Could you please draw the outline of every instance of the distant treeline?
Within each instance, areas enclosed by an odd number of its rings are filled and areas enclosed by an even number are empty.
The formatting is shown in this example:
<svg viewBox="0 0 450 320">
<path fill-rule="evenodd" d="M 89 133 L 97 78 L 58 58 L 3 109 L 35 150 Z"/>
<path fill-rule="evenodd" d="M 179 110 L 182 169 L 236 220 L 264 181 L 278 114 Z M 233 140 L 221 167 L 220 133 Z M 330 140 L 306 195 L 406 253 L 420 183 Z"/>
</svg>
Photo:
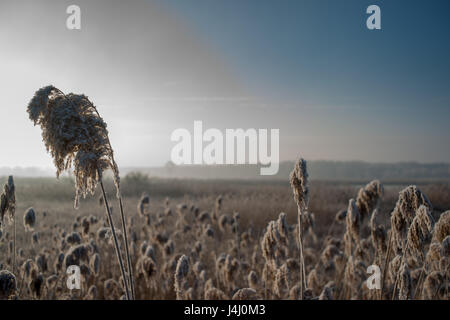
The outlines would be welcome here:
<svg viewBox="0 0 450 320">
<path fill-rule="evenodd" d="M 425 164 L 409 162 L 401 163 L 371 163 L 359 161 L 308 161 L 308 171 L 311 180 L 361 181 L 368 181 L 374 179 L 379 179 L 383 181 L 450 181 L 450 164 L 441 163 Z M 260 176 L 259 165 L 233 165 L 211 166 L 191 165 L 193 166 L 178 166 L 168 165 L 158 168 L 127 168 L 121 169 L 123 173 L 137 171 L 149 174 L 151 176 L 176 178 L 223 179 L 263 179 L 268 180 L 272 179 L 281 180 L 287 180 L 295 162 L 281 162 L 278 174 L 273 176 Z"/>
<path fill-rule="evenodd" d="M 56 176 L 56 170 L 50 168 L 46 169 L 44 169 L 36 167 L 0 167 L 0 177 L 8 176 L 11 175 L 23 177 L 43 177 Z"/>
<path fill-rule="evenodd" d="M 379 179 L 385 182 L 432 181 L 450 181 L 450 163 L 442 163 L 424 164 L 411 162 L 399 163 L 371 163 L 359 161 L 308 161 L 308 171 L 311 180 L 344 181 L 368 181 L 374 179 Z M 167 165 L 163 167 L 120 167 L 122 176 L 132 172 L 140 172 L 151 176 L 165 178 L 185 178 L 208 179 L 240 179 L 287 180 L 295 162 L 281 162 L 278 175 L 270 176 L 260 176 L 260 165 L 232 165 L 210 166 L 199 165 L 181 166 Z M 55 171 L 51 169 L 29 168 L 11 168 L 1 167 L 0 176 L 14 175 L 24 177 L 30 177 L 55 176 Z"/>
</svg>

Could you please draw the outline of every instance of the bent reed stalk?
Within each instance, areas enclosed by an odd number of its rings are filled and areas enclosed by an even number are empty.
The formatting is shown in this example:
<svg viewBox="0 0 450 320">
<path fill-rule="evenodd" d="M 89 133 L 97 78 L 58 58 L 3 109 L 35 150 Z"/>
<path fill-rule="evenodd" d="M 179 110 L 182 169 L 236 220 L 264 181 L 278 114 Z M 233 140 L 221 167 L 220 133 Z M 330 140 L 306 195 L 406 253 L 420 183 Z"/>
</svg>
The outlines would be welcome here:
<svg viewBox="0 0 450 320">
<path fill-rule="evenodd" d="M 133 270 L 130 253 L 129 251 L 128 238 L 125 218 L 124 214 L 123 205 L 120 188 L 118 180 L 115 184 L 116 188 L 116 196 L 119 202 L 119 206 L 120 210 L 122 225 L 122 230 L 124 238 L 127 261 L 131 291 L 131 295 L 133 300 L 135 299 L 135 292 L 133 276 Z M 96 107 L 92 104 L 90 100 L 87 101 L 94 110 L 100 119 L 100 115 Z M 112 147 L 108 136 L 107 135 L 106 140 L 108 145 L 112 151 Z M 115 163 L 114 156 L 115 155 L 111 154 L 112 161 Z"/>
<path fill-rule="evenodd" d="M 85 197 L 89 193 L 94 194 L 95 189 L 98 182 L 102 185 L 102 172 L 108 168 L 112 169 L 114 181 L 119 201 L 129 274 L 129 278 L 126 277 L 125 271 L 121 270 L 126 288 L 128 280 L 132 288 L 132 297 L 134 297 L 134 283 L 132 277 L 132 268 L 128 245 L 128 240 L 122 202 L 120 192 L 120 179 L 118 167 L 114 159 L 114 153 L 109 138 L 106 124 L 100 116 L 97 109 L 85 95 L 79 95 L 71 93 L 67 95 L 60 90 L 51 85 L 39 89 L 32 98 L 27 109 L 30 119 L 36 124 L 41 126 L 43 140 L 47 149 L 54 159 L 54 163 L 57 169 L 57 177 L 64 171 L 74 166 L 74 171 L 76 179 L 76 190 L 74 206 L 77 208 L 81 196 Z M 130 298 L 128 291 L 126 298 Z M 111 218 L 111 228 L 113 226 Z"/>
<path fill-rule="evenodd" d="M 122 275 L 126 293 L 127 299 L 130 300 L 130 294 L 128 286 L 127 279 L 121 254 L 119 245 L 112 218 L 110 209 L 104 188 L 102 180 L 100 180 L 100 184 L 102 192 L 104 199 L 104 204 L 106 209 L 106 213 L 112 233 L 114 241 L 116 254 L 118 259 Z"/>
</svg>

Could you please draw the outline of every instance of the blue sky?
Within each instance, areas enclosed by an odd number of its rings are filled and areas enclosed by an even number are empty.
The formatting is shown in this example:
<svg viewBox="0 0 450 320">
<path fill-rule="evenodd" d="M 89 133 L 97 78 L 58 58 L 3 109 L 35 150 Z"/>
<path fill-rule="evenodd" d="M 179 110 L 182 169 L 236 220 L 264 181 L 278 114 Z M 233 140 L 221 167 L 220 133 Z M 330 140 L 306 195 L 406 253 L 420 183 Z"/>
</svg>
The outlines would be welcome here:
<svg viewBox="0 0 450 320">
<path fill-rule="evenodd" d="M 445 125 L 450 113 L 450 61 L 449 57 L 450 1 L 375 1 L 345 0 L 341 1 L 309 0 L 304 1 L 292 0 L 273 1 L 269 0 L 248 1 L 169 0 L 165 2 L 182 17 L 233 66 L 249 87 L 258 92 L 281 100 L 317 104 L 338 109 L 356 108 L 385 119 L 392 117 L 401 118 L 405 116 L 404 112 L 410 112 L 408 119 L 415 124 L 423 123 Z M 370 31 L 364 26 L 368 15 L 364 12 L 370 4 L 378 4 L 382 12 L 382 31 Z M 438 128 L 433 126 L 432 131 L 440 132 Z M 431 119 L 423 116 L 431 114 Z"/>
<path fill-rule="evenodd" d="M 287 112 L 292 116 L 302 117 L 303 105 L 309 105 L 320 113 L 326 123 L 338 130 L 343 123 L 341 117 L 345 117 L 354 128 L 354 135 L 373 135 L 398 137 L 409 136 L 409 141 L 400 138 L 399 142 L 409 150 L 402 154 L 400 146 L 397 155 L 392 155 L 396 147 L 387 148 L 392 152 L 384 152 L 383 144 L 371 146 L 384 155 L 374 160 L 398 160 L 416 156 L 418 161 L 450 161 L 449 148 L 445 146 L 450 137 L 448 122 L 450 118 L 450 61 L 449 57 L 450 1 L 367 1 L 355 0 L 333 1 L 327 0 L 237 1 L 191 1 L 169 0 L 169 5 L 188 21 L 190 25 L 230 63 L 251 89 L 267 97 L 293 105 Z M 367 18 L 366 8 L 374 3 L 381 8 L 382 30 L 371 31 L 364 26 Z"/>
<path fill-rule="evenodd" d="M 75 1 L 27 0 L 0 2 L 0 86 L 4 88 L 0 113 L 9 115 L 7 122 L 3 116 L 0 131 L 3 147 L 11 151 L 0 155 L 0 166 L 51 166 L 51 160 L 40 140 L 40 130 L 33 127 L 25 112 L 27 103 L 37 89 L 50 83 L 68 92 L 85 93 L 95 102 L 108 125 L 119 166 L 151 166 L 164 164 L 170 157 L 172 131 L 178 128 L 193 130 L 193 120 L 203 120 L 205 128 L 280 128 L 280 160 L 292 160 L 301 155 L 307 159 L 360 160 L 379 162 L 411 161 L 428 162 L 449 162 L 450 76 L 449 48 L 450 2 L 445 0 L 420 1 L 310 0 L 119 0 L 75 0 L 82 10 L 82 30 L 70 31 L 65 28 L 66 7 Z M 381 7 L 382 30 L 369 31 L 366 27 L 366 8 L 373 3 Z"/>
</svg>

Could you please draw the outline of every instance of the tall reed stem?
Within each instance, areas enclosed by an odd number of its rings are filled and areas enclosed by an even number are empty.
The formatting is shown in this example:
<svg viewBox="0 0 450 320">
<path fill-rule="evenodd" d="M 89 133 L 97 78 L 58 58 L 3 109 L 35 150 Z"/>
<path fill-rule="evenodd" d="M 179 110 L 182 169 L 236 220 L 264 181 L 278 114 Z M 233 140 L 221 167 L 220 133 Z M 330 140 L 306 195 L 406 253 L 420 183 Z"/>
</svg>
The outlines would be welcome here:
<svg viewBox="0 0 450 320">
<path fill-rule="evenodd" d="M 383 271 L 381 283 L 381 297 L 383 297 L 383 292 L 385 285 L 385 281 L 387 269 L 387 265 L 390 259 L 391 249 L 392 249 L 391 245 L 392 239 L 392 228 L 391 231 L 389 235 L 387 252 L 386 255 L 383 268 Z"/>
<path fill-rule="evenodd" d="M 13 273 L 15 276 L 16 262 L 16 222 L 15 215 L 14 213 L 13 220 Z"/>
<path fill-rule="evenodd" d="M 102 191 L 107 216 L 111 229 L 113 236 L 115 247 L 116 254 L 118 259 L 122 275 L 126 293 L 127 300 L 130 300 L 130 294 L 128 286 L 128 283 L 125 271 L 123 262 L 117 237 L 110 210 L 103 183 L 101 178 L 100 183 Z M 101 174 L 100 171 L 99 174 Z"/>
<path fill-rule="evenodd" d="M 131 287 L 131 294 L 133 301 L 135 298 L 135 292 L 132 267 L 131 258 L 129 251 L 128 239 L 127 232 L 126 224 L 124 215 L 123 208 L 122 198 L 119 189 L 119 204 L 122 222 L 122 227 L 124 235 L 125 246 L 127 259 L 128 268 L 130 285 Z"/>
<path fill-rule="evenodd" d="M 395 280 L 394 285 L 392 296 L 392 300 L 395 300 L 395 297 L 398 286 L 398 282 L 400 274 L 400 271 L 402 267 L 405 262 L 406 254 L 408 249 L 409 241 L 407 240 L 406 244 L 404 247 L 402 243 L 402 258 L 400 266 L 398 270 L 397 271 Z"/>
<path fill-rule="evenodd" d="M 422 284 L 423 277 L 425 269 L 426 262 L 425 262 L 421 269 L 421 270 L 414 293 L 413 300 L 416 300 L 417 295 L 420 290 L 419 290 Z"/>
<path fill-rule="evenodd" d="M 303 295 L 306 288 L 306 280 L 305 269 L 303 253 L 302 229 L 302 224 L 301 211 L 299 207 L 298 208 L 298 226 L 299 233 L 298 237 L 299 241 L 300 261 L 300 283 L 301 281 L 300 292 L 301 300 L 303 300 Z"/>
<path fill-rule="evenodd" d="M 131 289 L 132 299 L 135 299 L 135 293 L 133 277 L 132 265 L 129 250 L 127 231 L 125 218 L 123 208 L 123 204 L 119 185 L 118 184 L 116 185 L 118 197 L 121 217 L 122 223 L 122 227 L 124 238 L 126 252 L 127 260 L 127 265 L 129 274 L 129 278 Z M 100 115 L 96 107 L 89 101 L 88 101 L 91 106 L 99 117 L 100 117 Z M 108 136 L 107 139 L 107 143 L 112 151 L 112 147 Z M 112 153 L 111 155 L 112 159 L 115 164 L 115 162 L 114 157 Z M 125 277 L 123 281 L 127 281 Z"/>
</svg>

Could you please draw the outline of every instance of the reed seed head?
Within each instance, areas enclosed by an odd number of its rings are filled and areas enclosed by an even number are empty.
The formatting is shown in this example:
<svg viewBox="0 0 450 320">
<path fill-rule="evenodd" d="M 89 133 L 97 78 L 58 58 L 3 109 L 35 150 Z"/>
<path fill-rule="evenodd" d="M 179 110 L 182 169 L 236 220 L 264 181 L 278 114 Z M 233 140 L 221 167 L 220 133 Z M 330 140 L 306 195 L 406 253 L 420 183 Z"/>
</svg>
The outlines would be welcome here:
<svg viewBox="0 0 450 320">
<path fill-rule="evenodd" d="M 294 198 L 301 212 L 308 208 L 309 200 L 309 193 L 308 180 L 307 165 L 306 161 L 302 158 L 297 161 L 293 170 L 290 175 L 290 182 L 293 192 Z"/>
<path fill-rule="evenodd" d="M 15 189 L 14 181 L 13 176 L 9 176 L 7 182 L 4 186 L 3 191 L 0 196 L 0 227 L 3 227 L 3 223 L 5 215 L 7 215 L 9 223 L 14 219 L 16 206 Z"/>
<path fill-rule="evenodd" d="M 440 215 L 439 219 L 436 224 L 435 226 L 434 237 L 437 241 L 441 243 L 446 237 L 450 235 L 450 210 L 448 210 Z"/>
<path fill-rule="evenodd" d="M 8 299 L 11 295 L 15 294 L 16 289 L 17 287 L 16 278 L 14 274 L 7 270 L 1 270 L 0 273 L 0 299 Z"/>
<path fill-rule="evenodd" d="M 31 207 L 29 208 L 28 208 L 24 215 L 23 219 L 23 223 L 25 228 L 25 231 L 33 231 L 36 221 L 36 214 L 33 208 Z"/>
<path fill-rule="evenodd" d="M 383 196 L 384 192 L 383 185 L 377 180 L 373 180 L 364 187 L 359 190 L 356 202 L 357 207 L 361 215 L 362 220 L 367 216 L 376 208 L 377 208 L 380 200 Z"/>
<path fill-rule="evenodd" d="M 108 168 L 112 169 L 117 190 L 119 185 L 119 172 L 113 156 L 113 151 L 109 143 L 107 125 L 99 115 L 95 107 L 89 100 L 87 96 L 71 93 L 66 95 L 58 89 L 51 85 L 42 88 L 37 91 L 29 103 L 27 109 L 30 120 L 41 127 L 43 140 L 47 150 L 52 155 L 56 169 L 57 178 L 64 171 L 74 166 L 74 171 L 76 182 L 75 206 L 77 209 L 80 196 L 84 197 L 89 193 L 93 194 L 97 184 L 102 178 L 103 171 Z"/>
</svg>

